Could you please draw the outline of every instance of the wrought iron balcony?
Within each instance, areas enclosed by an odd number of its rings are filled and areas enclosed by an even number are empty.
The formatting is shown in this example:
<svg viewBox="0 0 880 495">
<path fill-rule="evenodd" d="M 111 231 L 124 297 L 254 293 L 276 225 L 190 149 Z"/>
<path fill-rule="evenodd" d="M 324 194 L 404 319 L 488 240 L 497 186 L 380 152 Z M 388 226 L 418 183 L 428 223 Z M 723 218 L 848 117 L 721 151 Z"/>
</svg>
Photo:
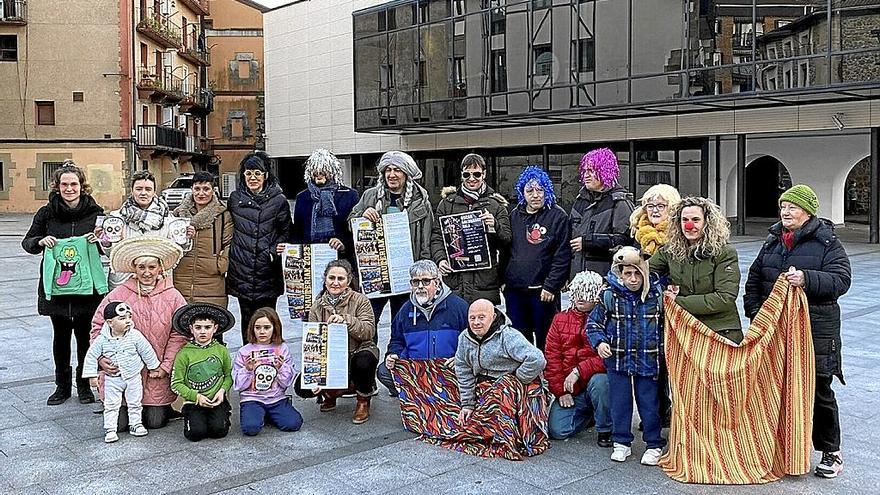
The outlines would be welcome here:
<svg viewBox="0 0 880 495">
<path fill-rule="evenodd" d="M 208 156 L 213 154 L 213 139 L 197 136 L 186 136 L 186 153 L 194 155 L 203 155 Z"/>
<path fill-rule="evenodd" d="M 138 96 L 139 99 L 149 100 L 154 103 L 171 104 L 179 102 L 186 96 L 183 90 L 183 81 L 178 77 L 171 74 L 169 70 L 163 70 L 164 74 L 157 74 L 157 70 L 146 68 L 141 68 L 137 84 Z"/>
<path fill-rule="evenodd" d="M 151 7 L 141 11 L 141 18 L 137 25 L 136 30 L 156 43 L 165 48 L 173 48 L 182 49 L 183 43 L 181 29 L 178 25 L 171 21 L 170 17 L 163 15 Z"/>
<path fill-rule="evenodd" d="M 27 4 L 26 0 L 0 0 L 0 25 L 23 25 L 27 24 Z"/>
<path fill-rule="evenodd" d="M 214 107 L 214 94 L 208 89 L 201 89 L 191 94 L 187 94 L 180 102 L 180 112 L 196 116 L 205 116 L 213 111 Z"/>
<path fill-rule="evenodd" d="M 172 127 L 161 125 L 138 125 L 137 130 L 137 142 L 139 148 L 154 149 L 163 151 L 182 152 L 186 151 L 187 141 L 185 132 Z"/>
</svg>

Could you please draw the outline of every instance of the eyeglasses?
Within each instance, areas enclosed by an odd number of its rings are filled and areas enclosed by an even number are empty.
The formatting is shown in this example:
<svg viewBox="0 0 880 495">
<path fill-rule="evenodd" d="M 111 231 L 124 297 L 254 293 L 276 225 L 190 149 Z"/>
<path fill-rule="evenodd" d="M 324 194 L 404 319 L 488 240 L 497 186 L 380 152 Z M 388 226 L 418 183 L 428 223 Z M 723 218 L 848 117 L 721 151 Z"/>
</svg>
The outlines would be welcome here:
<svg viewBox="0 0 880 495">
<path fill-rule="evenodd" d="M 410 282 L 411 286 L 415 287 L 422 286 L 426 287 L 430 285 L 436 279 L 432 278 L 426 278 L 422 279 L 411 279 Z"/>
<path fill-rule="evenodd" d="M 645 205 L 645 209 L 647 210 L 662 211 L 666 209 L 668 205 L 664 204 L 652 204 L 650 203 Z"/>
<path fill-rule="evenodd" d="M 264 176 L 264 172 L 260 170 L 245 170 L 243 175 L 247 178 L 261 178 Z"/>
<path fill-rule="evenodd" d="M 471 178 L 473 176 L 474 179 L 479 179 L 483 177 L 483 172 L 479 171 L 471 172 L 466 171 L 461 174 L 462 178 L 466 180 Z"/>
</svg>

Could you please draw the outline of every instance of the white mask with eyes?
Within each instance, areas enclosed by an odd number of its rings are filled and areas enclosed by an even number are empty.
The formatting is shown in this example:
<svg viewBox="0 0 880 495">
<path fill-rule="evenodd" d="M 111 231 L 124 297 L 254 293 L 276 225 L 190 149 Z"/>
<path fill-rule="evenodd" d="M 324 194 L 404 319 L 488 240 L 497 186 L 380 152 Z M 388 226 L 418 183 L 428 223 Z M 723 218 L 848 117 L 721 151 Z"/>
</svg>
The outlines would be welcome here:
<svg viewBox="0 0 880 495">
<path fill-rule="evenodd" d="M 274 380 L 277 375 L 277 369 L 271 365 L 261 364 L 254 369 L 254 387 L 256 391 L 265 391 L 270 389 Z"/>
</svg>

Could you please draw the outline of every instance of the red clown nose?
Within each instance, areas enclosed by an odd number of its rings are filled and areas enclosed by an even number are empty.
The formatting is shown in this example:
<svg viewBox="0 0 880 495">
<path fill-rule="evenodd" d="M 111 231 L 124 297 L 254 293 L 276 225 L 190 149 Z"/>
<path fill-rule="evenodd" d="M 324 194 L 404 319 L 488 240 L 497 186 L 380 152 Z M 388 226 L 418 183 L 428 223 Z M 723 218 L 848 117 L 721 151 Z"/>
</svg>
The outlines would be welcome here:
<svg viewBox="0 0 880 495">
<path fill-rule="evenodd" d="M 690 231 L 695 229 L 695 223 L 692 221 L 686 221 L 684 225 L 685 230 Z"/>
</svg>

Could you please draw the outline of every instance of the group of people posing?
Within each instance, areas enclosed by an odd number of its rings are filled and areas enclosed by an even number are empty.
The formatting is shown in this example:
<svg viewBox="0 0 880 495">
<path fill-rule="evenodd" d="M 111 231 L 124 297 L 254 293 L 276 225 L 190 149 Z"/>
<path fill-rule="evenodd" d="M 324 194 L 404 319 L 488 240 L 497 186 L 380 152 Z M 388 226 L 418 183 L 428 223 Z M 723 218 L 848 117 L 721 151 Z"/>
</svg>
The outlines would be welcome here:
<svg viewBox="0 0 880 495">
<path fill-rule="evenodd" d="M 660 183 L 649 188 L 635 206 L 631 194 L 618 184 L 619 170 L 615 153 L 605 148 L 588 152 L 580 162 L 581 189 L 569 213 L 558 205 L 550 177 L 541 167 L 527 166 L 516 183 L 517 204 L 511 205 L 487 184 L 488 169 L 482 156 L 468 153 L 461 162 L 461 184 L 445 189 L 436 208 L 418 181 L 423 175 L 412 156 L 396 150 L 385 153 L 378 162 L 379 183 L 362 194 L 345 185 L 339 161 L 327 150 L 316 150 L 305 163 L 306 189 L 297 195 L 293 215 L 264 153 L 252 153 L 241 162 L 238 187 L 223 204 L 214 187 L 214 176 L 197 172 L 190 195 L 172 212 L 158 195 L 154 177 L 144 170 L 131 176 L 132 196 L 107 216 L 121 219 L 122 237 L 95 224 L 104 211 L 92 200 L 84 170 L 69 162 L 55 172 L 48 204 L 39 210 L 21 246 L 32 254 L 45 253 L 38 302 L 39 313 L 52 317 L 56 389 L 47 401 L 51 406 L 69 399 L 74 380 L 80 403 L 95 401 L 88 379 L 99 376 L 104 398 L 106 441 L 116 441 L 118 430 L 141 436 L 182 414 L 188 439 L 225 436 L 230 426 L 229 389 L 240 391 L 241 432 L 253 436 L 267 423 L 289 432 L 301 428 L 302 418 L 285 393 L 291 384 L 297 396 L 316 399 L 322 412 L 334 411 L 340 398 L 355 395 L 354 424 L 368 421 L 377 378 L 399 400 L 403 425 L 426 441 L 472 454 L 520 459 L 543 452 L 551 439 L 565 439 L 595 425 L 597 445 L 612 449 L 611 460 L 623 462 L 631 455 L 633 401 L 637 407 L 647 448 L 640 462 L 656 466 L 662 457 L 672 402 L 687 399 L 670 395 L 664 353 L 664 306 L 673 301 L 734 347 L 745 338 L 736 304 L 740 282 L 737 251 L 729 242 L 729 223 L 713 200 L 681 196 L 674 187 Z M 780 196 L 780 214 L 749 271 L 744 298 L 746 317 L 755 318 L 780 276 L 806 293 L 816 362 L 812 444 L 823 456 L 814 474 L 833 478 L 842 470 L 838 408 L 831 386 L 834 375 L 842 381 L 839 297 L 850 288 L 850 261 L 829 222 L 818 217 L 818 198 L 807 185 L 796 185 Z M 312 390 L 301 387 L 274 308 L 284 288 L 280 258 L 284 243 L 326 243 L 339 254 L 324 270 L 324 287 L 309 311 L 308 321 L 346 324 L 349 335 L 349 390 Z M 409 270 L 411 293 L 368 298 L 359 291 L 350 219 L 360 216 L 377 223 L 385 213 L 407 213 L 414 263 Z M 490 269 L 457 272 L 450 267 L 437 217 L 472 211 L 480 212 L 492 261 Z M 229 294 L 238 298 L 243 347 L 231 358 L 221 336 L 236 321 L 226 309 Z M 375 329 L 386 305 L 390 305 L 392 335 L 382 358 Z M 85 257 L 109 257 L 109 283 L 100 284 L 100 269 Z M 184 238 L 168 229 L 174 217 L 190 219 Z M 66 241 L 81 251 L 74 274 Z M 70 367 L 71 335 L 77 340 L 77 371 Z M 568 291 L 570 307 L 561 309 L 562 292 Z M 87 287 L 71 290 L 71 281 Z"/>
</svg>

